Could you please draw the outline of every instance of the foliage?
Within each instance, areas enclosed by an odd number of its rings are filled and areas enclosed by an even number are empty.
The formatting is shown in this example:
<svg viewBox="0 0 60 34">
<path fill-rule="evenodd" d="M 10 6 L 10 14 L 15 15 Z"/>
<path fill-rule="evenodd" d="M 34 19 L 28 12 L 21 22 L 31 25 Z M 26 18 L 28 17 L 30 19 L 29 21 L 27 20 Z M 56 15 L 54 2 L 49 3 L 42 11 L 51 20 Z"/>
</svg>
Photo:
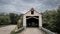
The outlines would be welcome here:
<svg viewBox="0 0 60 34">
<path fill-rule="evenodd" d="M 16 29 L 16 28 L 12 30 L 10 34 L 16 34 L 20 33 L 25 29 L 22 27 L 19 28 L 21 29 Z"/>
<path fill-rule="evenodd" d="M 6 16 L 0 15 L 0 25 L 6 25 L 10 24 L 10 20 L 9 16 Z"/>
<path fill-rule="evenodd" d="M 9 14 L 9 15 L 11 22 L 11 24 L 16 24 L 18 19 L 19 19 L 19 15 L 12 13 Z"/>
<path fill-rule="evenodd" d="M 11 33 L 9 34 L 19 34 L 15 32 L 16 31 L 11 31 Z"/>
<path fill-rule="evenodd" d="M 0 14 L 0 25 L 7 25 L 12 24 L 16 24 L 17 20 L 20 19 L 20 15 L 12 13 L 7 14 L 1 13 Z"/>
<path fill-rule="evenodd" d="M 60 34 L 60 7 L 57 8 L 59 9 L 53 10 L 48 10 L 43 13 L 43 27 L 44 27 L 54 32 L 58 32 L 56 33 Z"/>
<path fill-rule="evenodd" d="M 56 19 L 57 17 L 56 27 L 56 31 L 60 34 L 60 6 L 57 10 L 57 16 Z"/>
<path fill-rule="evenodd" d="M 56 31 L 55 30 L 54 28 L 56 27 L 56 22 L 57 18 L 56 20 L 57 12 L 54 10 L 48 10 L 44 12 L 43 15 L 43 27 L 44 27 L 52 31 Z"/>
<path fill-rule="evenodd" d="M 18 28 L 22 27 L 23 25 L 23 13 L 22 15 L 21 13 L 20 18 L 17 23 Z"/>
</svg>

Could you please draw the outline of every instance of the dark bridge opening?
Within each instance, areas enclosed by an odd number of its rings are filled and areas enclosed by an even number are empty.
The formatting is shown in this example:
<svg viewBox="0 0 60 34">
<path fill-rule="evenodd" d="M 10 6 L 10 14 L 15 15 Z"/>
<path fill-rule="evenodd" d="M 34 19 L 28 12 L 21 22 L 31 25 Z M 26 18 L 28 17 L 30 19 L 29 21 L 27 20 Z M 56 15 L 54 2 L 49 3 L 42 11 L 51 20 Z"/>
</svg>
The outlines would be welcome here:
<svg viewBox="0 0 60 34">
<path fill-rule="evenodd" d="M 26 19 L 26 23 L 27 27 L 39 27 L 39 19 L 38 18 L 40 17 L 36 16 L 31 17 L 30 15 L 30 17 Z M 28 16 L 27 15 L 27 17 L 28 17 Z"/>
</svg>

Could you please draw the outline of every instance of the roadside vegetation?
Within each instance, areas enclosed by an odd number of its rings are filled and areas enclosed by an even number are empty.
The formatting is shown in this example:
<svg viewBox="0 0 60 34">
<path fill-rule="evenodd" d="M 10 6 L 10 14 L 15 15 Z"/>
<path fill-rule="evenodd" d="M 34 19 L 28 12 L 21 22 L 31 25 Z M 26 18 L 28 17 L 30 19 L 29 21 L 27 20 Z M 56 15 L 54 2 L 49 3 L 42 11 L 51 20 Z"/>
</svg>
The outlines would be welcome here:
<svg viewBox="0 0 60 34">
<path fill-rule="evenodd" d="M 0 13 L 0 26 L 3 25 L 8 25 L 13 24 L 17 24 L 17 22 L 20 18 L 20 15 L 13 13 L 6 14 L 2 13 Z"/>
<path fill-rule="evenodd" d="M 52 31 L 56 33 L 60 34 L 60 7 L 58 7 L 58 9 L 53 10 L 55 9 L 51 10 L 47 10 L 41 14 L 43 14 L 43 27 Z"/>
<path fill-rule="evenodd" d="M 18 28 L 16 29 L 15 27 L 14 31 L 13 29 L 10 34 L 17 34 L 23 31 L 25 29 L 22 27 L 21 26 L 19 30 Z"/>
</svg>

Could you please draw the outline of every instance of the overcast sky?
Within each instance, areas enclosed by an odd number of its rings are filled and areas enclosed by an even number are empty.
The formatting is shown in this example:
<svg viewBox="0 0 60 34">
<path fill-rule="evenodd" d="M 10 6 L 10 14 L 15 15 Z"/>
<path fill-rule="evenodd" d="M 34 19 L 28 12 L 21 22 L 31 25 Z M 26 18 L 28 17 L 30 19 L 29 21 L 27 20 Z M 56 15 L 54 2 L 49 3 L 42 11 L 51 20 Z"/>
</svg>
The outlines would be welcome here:
<svg viewBox="0 0 60 34">
<path fill-rule="evenodd" d="M 18 13 L 22 12 L 23 13 L 27 11 L 32 8 L 32 7 L 41 12 L 42 12 L 48 9 L 53 9 L 57 8 L 60 4 L 60 0 L 0 0 L 0 12 L 11 13 L 9 12 Z"/>
</svg>

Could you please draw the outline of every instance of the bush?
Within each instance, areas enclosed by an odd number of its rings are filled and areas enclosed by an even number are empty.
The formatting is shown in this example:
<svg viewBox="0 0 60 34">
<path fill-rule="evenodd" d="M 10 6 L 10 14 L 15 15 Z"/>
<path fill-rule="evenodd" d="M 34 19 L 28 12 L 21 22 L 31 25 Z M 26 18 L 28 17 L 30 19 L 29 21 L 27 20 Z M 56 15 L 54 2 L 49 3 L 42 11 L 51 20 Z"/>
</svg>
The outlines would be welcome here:
<svg viewBox="0 0 60 34">
<path fill-rule="evenodd" d="M 8 16 L 0 16 L 0 25 L 6 25 L 10 24 L 10 20 Z"/>
</svg>

